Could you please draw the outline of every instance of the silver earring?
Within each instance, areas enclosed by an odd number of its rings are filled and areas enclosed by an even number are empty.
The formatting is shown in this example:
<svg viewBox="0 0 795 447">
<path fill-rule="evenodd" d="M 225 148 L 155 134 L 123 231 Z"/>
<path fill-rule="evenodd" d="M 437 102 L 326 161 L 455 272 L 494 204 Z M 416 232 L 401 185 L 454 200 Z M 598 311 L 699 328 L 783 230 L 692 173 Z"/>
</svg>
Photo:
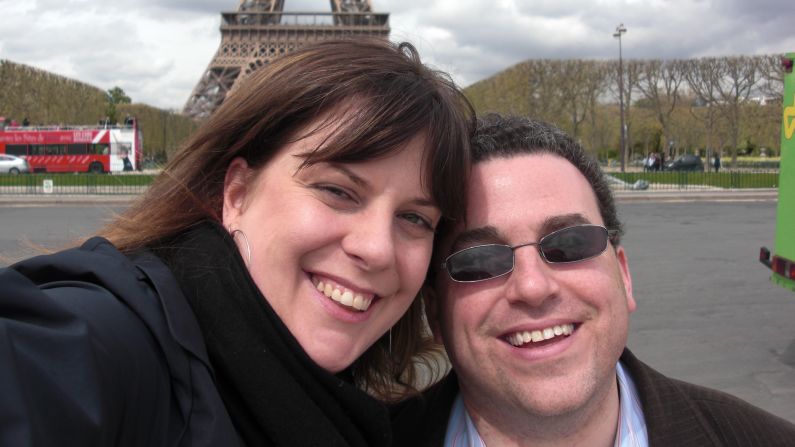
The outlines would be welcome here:
<svg viewBox="0 0 795 447">
<path fill-rule="evenodd" d="M 251 250 L 250 245 L 248 239 L 246 235 L 242 230 L 238 229 L 233 230 L 231 228 L 229 232 L 234 241 L 238 233 L 242 236 L 244 242 L 246 253 L 246 266 L 250 265 L 251 261 Z"/>
<path fill-rule="evenodd" d="M 392 352 L 392 328 L 390 328 L 389 331 L 388 347 L 388 351 L 391 358 Z"/>
</svg>

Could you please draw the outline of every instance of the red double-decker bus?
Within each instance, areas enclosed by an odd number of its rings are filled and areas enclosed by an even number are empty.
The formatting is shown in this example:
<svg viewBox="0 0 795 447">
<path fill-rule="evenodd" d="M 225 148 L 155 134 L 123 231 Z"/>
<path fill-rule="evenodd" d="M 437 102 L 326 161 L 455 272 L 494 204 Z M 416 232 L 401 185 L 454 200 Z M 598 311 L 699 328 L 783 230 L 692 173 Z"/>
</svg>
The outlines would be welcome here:
<svg viewBox="0 0 795 447">
<path fill-rule="evenodd" d="M 96 173 L 141 170 L 143 159 L 142 135 L 134 118 L 126 119 L 124 125 L 70 126 L 48 126 L 26 127 L 12 126 L 0 127 L 0 154 L 14 155 L 27 159 L 31 172 L 87 172 Z"/>
</svg>

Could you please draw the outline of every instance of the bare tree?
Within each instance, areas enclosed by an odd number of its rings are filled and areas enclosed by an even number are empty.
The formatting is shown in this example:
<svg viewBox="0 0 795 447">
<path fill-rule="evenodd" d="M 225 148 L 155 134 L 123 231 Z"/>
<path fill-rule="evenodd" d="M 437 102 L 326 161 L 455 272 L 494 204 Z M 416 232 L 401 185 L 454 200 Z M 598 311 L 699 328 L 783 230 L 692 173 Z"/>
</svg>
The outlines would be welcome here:
<svg viewBox="0 0 795 447">
<path fill-rule="evenodd" d="M 590 135 L 589 142 L 592 149 L 596 150 L 605 146 L 605 132 L 603 132 L 603 124 L 596 121 L 603 121 L 604 117 L 599 115 L 600 101 L 608 89 L 610 65 L 606 62 L 592 60 L 588 75 L 584 81 L 585 86 L 586 110 L 590 127 Z"/>
<path fill-rule="evenodd" d="M 724 77 L 717 87 L 721 102 L 721 106 L 726 109 L 726 115 L 731 133 L 731 166 L 735 168 L 737 157 L 737 147 L 739 143 L 739 137 L 743 106 L 747 101 L 756 83 L 757 78 L 758 60 L 754 58 L 745 56 L 729 57 L 721 59 L 723 66 Z"/>
<path fill-rule="evenodd" d="M 725 75 L 724 71 L 725 67 L 721 60 L 716 58 L 703 58 L 686 61 L 684 68 L 684 74 L 691 92 L 695 95 L 695 99 L 690 108 L 691 115 L 702 122 L 705 128 L 706 148 L 706 157 L 708 161 L 711 157 L 714 149 L 713 138 L 716 122 L 718 118 L 717 107 L 719 99 L 718 88 Z"/>
<path fill-rule="evenodd" d="M 548 60 L 534 60 L 527 66 L 528 70 L 527 84 L 528 86 L 528 103 L 530 115 L 536 117 L 552 122 L 560 122 L 564 119 L 568 121 L 567 117 L 563 116 L 563 110 L 558 93 L 560 89 L 558 85 L 561 81 L 560 76 L 561 70 L 560 65 L 560 61 Z"/>
<path fill-rule="evenodd" d="M 588 110 L 590 91 L 595 87 L 592 78 L 596 73 L 595 62 L 585 60 L 565 60 L 555 63 L 557 81 L 555 85 L 560 107 L 569 118 L 571 135 L 576 139 L 580 137 L 580 126 L 586 118 Z"/>
<path fill-rule="evenodd" d="M 655 114 L 657 120 L 661 127 L 664 140 L 673 143 L 673 136 L 670 129 L 671 118 L 679 98 L 679 89 L 684 79 L 684 62 L 680 60 L 650 60 L 644 62 L 641 70 L 638 88 L 648 102 Z"/>
<path fill-rule="evenodd" d="M 624 77 L 623 80 L 624 93 L 623 91 L 626 135 L 626 143 L 630 158 L 634 146 L 632 113 L 633 93 L 637 91 L 641 76 L 644 61 L 630 59 L 623 62 Z M 619 66 L 618 61 L 612 61 L 608 69 L 607 74 L 608 78 L 607 83 L 608 89 L 613 95 L 618 104 L 619 93 L 618 86 Z"/>
<path fill-rule="evenodd" d="M 774 55 L 765 55 L 756 57 L 758 65 L 759 81 L 759 88 L 761 93 L 767 97 L 772 98 L 776 98 L 781 102 L 783 94 L 784 70 L 782 64 L 783 54 L 776 54 Z"/>
</svg>

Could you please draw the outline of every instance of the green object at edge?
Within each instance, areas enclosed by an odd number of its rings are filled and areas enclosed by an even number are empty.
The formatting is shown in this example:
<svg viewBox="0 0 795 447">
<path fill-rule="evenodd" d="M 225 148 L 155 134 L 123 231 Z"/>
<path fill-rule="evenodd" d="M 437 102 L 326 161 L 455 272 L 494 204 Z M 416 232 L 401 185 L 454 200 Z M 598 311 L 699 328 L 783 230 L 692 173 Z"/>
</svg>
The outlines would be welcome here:
<svg viewBox="0 0 795 447">
<path fill-rule="evenodd" d="M 781 150 L 777 216 L 775 242 L 775 255 L 795 262 L 795 71 L 791 71 L 784 76 L 784 85 L 783 108 L 781 138 Z M 782 276 L 774 272 L 770 279 L 775 283 L 795 291 L 795 281 Z M 784 57 L 790 60 L 795 60 L 795 53 L 787 53 Z"/>
</svg>

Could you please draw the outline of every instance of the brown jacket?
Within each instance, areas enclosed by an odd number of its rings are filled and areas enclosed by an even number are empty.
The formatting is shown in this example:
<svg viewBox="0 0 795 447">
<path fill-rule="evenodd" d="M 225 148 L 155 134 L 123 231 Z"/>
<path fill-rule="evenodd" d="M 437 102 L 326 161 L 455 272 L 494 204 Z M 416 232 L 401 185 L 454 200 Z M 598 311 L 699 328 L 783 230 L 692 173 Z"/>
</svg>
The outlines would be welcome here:
<svg viewBox="0 0 795 447">
<path fill-rule="evenodd" d="M 795 446 L 795 425 L 728 394 L 665 377 L 639 360 L 626 348 L 621 357 L 621 362 L 628 370 L 638 390 L 643 409 L 650 445 L 664 447 L 746 446 L 783 447 Z M 443 446 L 447 422 L 452 403 L 458 392 L 457 379 L 453 373 L 419 397 L 403 402 L 393 408 L 393 431 L 396 446 Z"/>
</svg>

